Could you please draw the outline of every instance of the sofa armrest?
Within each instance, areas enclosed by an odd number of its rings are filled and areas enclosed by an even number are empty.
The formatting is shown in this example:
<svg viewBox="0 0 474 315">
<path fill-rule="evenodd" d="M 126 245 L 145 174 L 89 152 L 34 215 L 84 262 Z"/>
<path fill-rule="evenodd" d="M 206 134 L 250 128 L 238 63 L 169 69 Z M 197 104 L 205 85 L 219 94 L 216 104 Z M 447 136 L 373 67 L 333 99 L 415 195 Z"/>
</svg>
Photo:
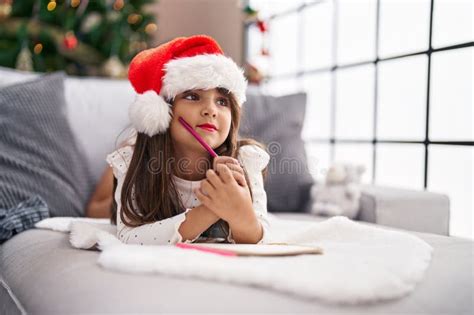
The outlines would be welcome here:
<svg viewBox="0 0 474 315">
<path fill-rule="evenodd" d="M 360 203 L 360 210 L 356 219 L 362 221 L 408 230 L 432 233 L 443 235 L 449 235 L 450 204 L 448 196 L 441 194 L 429 192 L 370 185 L 363 185 Z"/>
</svg>

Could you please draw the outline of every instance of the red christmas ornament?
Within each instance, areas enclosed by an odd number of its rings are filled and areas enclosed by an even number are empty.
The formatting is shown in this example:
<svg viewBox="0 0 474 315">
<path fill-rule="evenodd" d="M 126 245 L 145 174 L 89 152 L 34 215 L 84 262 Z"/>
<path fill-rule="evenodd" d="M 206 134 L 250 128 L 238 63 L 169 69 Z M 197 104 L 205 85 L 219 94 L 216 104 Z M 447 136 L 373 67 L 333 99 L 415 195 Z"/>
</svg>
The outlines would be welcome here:
<svg viewBox="0 0 474 315">
<path fill-rule="evenodd" d="M 258 19 L 260 20 L 257 20 L 257 25 L 260 31 L 260 32 L 264 33 L 268 30 L 268 26 L 266 22 L 262 20 Z"/>
<path fill-rule="evenodd" d="M 72 50 L 76 48 L 78 43 L 78 41 L 76 37 L 73 32 L 67 32 L 65 35 L 63 42 L 64 47 L 69 50 Z"/>
</svg>

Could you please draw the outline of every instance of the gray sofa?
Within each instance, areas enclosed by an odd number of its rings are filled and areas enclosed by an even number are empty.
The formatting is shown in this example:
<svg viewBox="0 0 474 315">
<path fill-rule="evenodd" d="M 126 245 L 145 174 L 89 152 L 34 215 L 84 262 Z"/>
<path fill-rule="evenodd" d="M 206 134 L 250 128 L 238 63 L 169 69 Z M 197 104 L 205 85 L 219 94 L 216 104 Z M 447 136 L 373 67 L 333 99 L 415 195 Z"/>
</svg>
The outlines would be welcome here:
<svg viewBox="0 0 474 315">
<path fill-rule="evenodd" d="M 19 314 L 23 313 L 40 314 L 167 313 L 269 313 L 354 314 L 473 314 L 472 285 L 473 241 L 428 233 L 412 232 L 434 247 L 433 259 L 424 279 L 411 294 L 401 299 L 368 305 L 346 306 L 327 305 L 316 301 L 310 301 L 264 289 L 198 280 L 153 275 L 121 274 L 102 269 L 97 263 L 99 252 L 73 249 L 70 245 L 66 234 L 54 231 L 33 229 L 17 235 L 3 245 L 0 262 L 2 281 L 0 288 L 0 314 Z M 288 219 L 319 221 L 323 218 L 302 214 L 281 214 L 277 216 Z"/>
<path fill-rule="evenodd" d="M 450 205 L 448 196 L 441 194 L 424 191 L 420 191 L 371 185 L 364 185 L 362 189 L 362 194 L 360 202 L 360 211 L 356 219 L 362 221 L 374 223 L 381 225 L 419 232 L 431 233 L 449 236 L 449 231 Z"/>
<path fill-rule="evenodd" d="M 415 313 L 472 314 L 473 310 L 473 241 L 449 236 L 449 200 L 446 196 L 423 191 L 416 191 L 374 186 L 364 186 L 360 212 L 357 218 L 363 224 L 384 226 L 388 229 L 405 229 L 422 238 L 434 248 L 434 256 L 425 278 L 412 294 L 401 299 L 372 305 L 344 306 L 327 305 L 316 301 L 310 301 L 259 288 L 241 286 L 191 279 L 184 279 L 153 275 L 137 275 L 117 273 L 102 269 L 96 262 L 100 252 L 92 250 L 76 250 L 69 245 L 68 235 L 58 232 L 34 229 L 18 234 L 0 247 L 0 314 L 19 314 L 24 313 L 47 314 L 94 313 L 172 313 L 176 312 L 199 313 L 260 313 L 265 312 L 292 313 L 357 314 Z M 97 182 L 106 165 L 104 157 L 113 148 L 117 135 L 127 124 L 127 108 L 133 97 L 133 92 L 126 81 L 68 78 L 66 85 L 66 96 L 70 123 L 79 142 L 85 150 L 90 167 Z M 36 76 L 0 68 L 0 86 Z M 295 220 L 321 221 L 325 218 L 303 213 L 277 213 L 278 217 Z M 109 124 L 104 126 L 105 116 Z"/>
</svg>

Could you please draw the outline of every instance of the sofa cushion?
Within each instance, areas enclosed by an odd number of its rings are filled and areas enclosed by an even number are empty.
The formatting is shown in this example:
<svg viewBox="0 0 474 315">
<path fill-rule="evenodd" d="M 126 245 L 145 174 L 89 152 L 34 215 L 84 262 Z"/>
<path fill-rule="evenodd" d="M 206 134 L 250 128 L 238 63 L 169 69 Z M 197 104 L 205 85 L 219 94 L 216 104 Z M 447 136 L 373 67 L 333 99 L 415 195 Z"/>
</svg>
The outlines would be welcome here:
<svg viewBox="0 0 474 315">
<path fill-rule="evenodd" d="M 105 169 L 107 165 L 105 157 L 108 153 L 114 151 L 118 143 L 122 141 L 129 133 L 128 127 L 130 126 L 128 115 L 128 108 L 135 96 L 135 92 L 127 80 L 118 80 L 102 78 L 81 78 L 67 76 L 65 82 L 65 93 L 67 109 L 67 116 L 72 130 L 79 144 L 84 151 L 94 182 L 97 182 Z"/>
<path fill-rule="evenodd" d="M 306 93 L 299 93 L 276 97 L 255 92 L 247 94 L 247 101 L 243 106 L 242 120 L 239 132 L 241 137 L 253 138 L 266 144 L 271 158 L 268 167 L 268 175 L 265 181 L 265 188 L 268 199 L 268 212 L 304 212 L 310 199 L 310 189 L 314 181 L 308 170 L 305 148 L 301 135 L 305 115 Z"/>
<path fill-rule="evenodd" d="M 64 92 L 64 73 L 49 74 L 30 81 L 7 86 L 0 89 L 0 168 L 0 208 L 9 209 L 35 195 L 39 195 L 47 203 L 51 216 L 83 216 L 85 207 L 93 187 L 87 163 L 83 153 L 78 147 L 66 117 L 66 112 Z"/>
<path fill-rule="evenodd" d="M 128 112 L 128 106 L 133 100 L 135 93 L 130 83 L 126 80 L 90 77 L 85 78 L 66 76 L 64 85 L 65 91 L 67 117 L 72 131 L 77 140 L 78 146 L 84 151 L 93 180 L 97 182 L 106 167 L 105 156 L 115 148 L 116 143 L 122 141 L 128 134 L 126 129 L 129 125 Z M 33 79 L 39 76 L 39 73 L 21 71 L 0 67 L 0 87 Z"/>
</svg>

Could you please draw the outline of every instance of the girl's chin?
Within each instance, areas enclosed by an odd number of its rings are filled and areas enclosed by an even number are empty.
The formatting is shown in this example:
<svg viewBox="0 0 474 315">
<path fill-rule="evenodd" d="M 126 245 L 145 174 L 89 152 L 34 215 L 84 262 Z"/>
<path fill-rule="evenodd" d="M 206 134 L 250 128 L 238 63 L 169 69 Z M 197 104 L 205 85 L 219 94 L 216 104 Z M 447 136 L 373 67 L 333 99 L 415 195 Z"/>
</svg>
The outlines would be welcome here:
<svg viewBox="0 0 474 315">
<path fill-rule="evenodd" d="M 207 151 L 200 143 L 195 140 L 196 142 L 192 144 L 193 148 L 198 151 L 201 152 L 207 152 Z M 217 148 L 218 146 L 216 141 L 209 141 L 205 138 L 203 138 L 207 145 L 213 149 Z"/>
<path fill-rule="evenodd" d="M 219 135 L 217 131 L 211 132 L 203 131 L 197 133 L 205 140 L 207 144 L 216 143 L 219 137 Z"/>
</svg>

